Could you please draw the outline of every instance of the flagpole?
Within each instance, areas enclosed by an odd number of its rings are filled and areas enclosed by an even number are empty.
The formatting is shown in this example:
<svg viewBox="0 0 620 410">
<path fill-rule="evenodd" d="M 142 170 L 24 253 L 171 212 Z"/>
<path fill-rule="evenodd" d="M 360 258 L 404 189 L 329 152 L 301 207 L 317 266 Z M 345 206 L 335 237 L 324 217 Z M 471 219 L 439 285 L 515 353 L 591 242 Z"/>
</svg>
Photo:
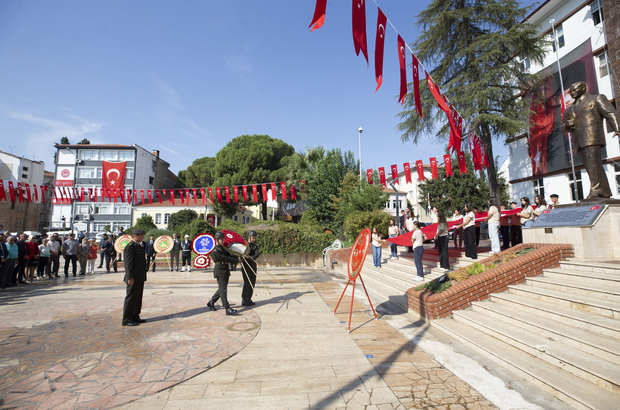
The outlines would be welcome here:
<svg viewBox="0 0 620 410">
<path fill-rule="evenodd" d="M 552 28 L 554 40 L 558 70 L 561 88 L 561 95 L 564 108 L 566 109 L 567 106 L 565 97 L 563 81 L 559 53 L 559 44 L 556 33 L 554 25 L 555 19 L 551 19 L 550 22 Z M 570 150 L 571 165 L 573 177 L 573 191 L 576 204 L 579 202 L 577 191 L 577 178 L 574 165 L 574 161 L 572 143 L 572 137 L 571 133 L 568 133 L 569 148 Z"/>
<path fill-rule="evenodd" d="M 359 127 L 358 131 L 359 143 L 359 162 L 360 160 L 359 168 L 360 178 L 360 182 L 362 182 L 363 175 L 362 174 L 362 165 L 361 146 L 361 134 L 363 131 L 362 127 Z"/>
</svg>

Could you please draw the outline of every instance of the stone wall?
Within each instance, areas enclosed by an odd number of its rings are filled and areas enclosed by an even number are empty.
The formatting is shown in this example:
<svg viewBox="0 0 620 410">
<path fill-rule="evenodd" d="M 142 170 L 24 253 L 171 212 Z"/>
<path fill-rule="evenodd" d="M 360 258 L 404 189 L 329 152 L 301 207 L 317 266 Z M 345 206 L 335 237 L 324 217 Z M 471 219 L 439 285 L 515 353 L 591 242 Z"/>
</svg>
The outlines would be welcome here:
<svg viewBox="0 0 620 410">
<path fill-rule="evenodd" d="M 0 201 L 0 222 L 3 226 L 3 229 L 8 230 L 11 232 L 34 231 L 39 231 L 40 204 L 32 202 L 28 203 L 25 201 L 20 203 L 18 199 L 14 204 L 9 201 Z"/>
</svg>

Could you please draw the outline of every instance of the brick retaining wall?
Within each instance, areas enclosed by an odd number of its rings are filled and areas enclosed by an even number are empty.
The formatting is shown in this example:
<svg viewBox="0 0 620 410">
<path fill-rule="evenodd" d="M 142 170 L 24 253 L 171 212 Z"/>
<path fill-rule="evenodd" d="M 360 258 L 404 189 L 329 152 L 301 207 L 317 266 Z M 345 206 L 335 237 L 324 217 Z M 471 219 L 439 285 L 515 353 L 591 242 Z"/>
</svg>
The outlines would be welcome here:
<svg viewBox="0 0 620 410">
<path fill-rule="evenodd" d="M 413 287 L 407 291 L 408 305 L 409 309 L 428 319 L 438 319 L 450 315 L 452 311 L 464 309 L 470 306 L 473 301 L 479 301 L 488 298 L 490 294 L 506 291 L 508 286 L 524 282 L 527 277 L 537 276 L 543 274 L 543 269 L 559 267 L 559 262 L 573 256 L 573 246 L 568 244 L 550 244 L 528 243 L 518 245 L 501 253 L 517 252 L 526 248 L 535 248 L 537 249 L 516 258 L 511 261 L 461 282 L 438 294 L 431 293 L 425 289 L 421 291 L 415 291 Z M 476 262 L 487 263 L 492 261 L 491 257 Z"/>
</svg>

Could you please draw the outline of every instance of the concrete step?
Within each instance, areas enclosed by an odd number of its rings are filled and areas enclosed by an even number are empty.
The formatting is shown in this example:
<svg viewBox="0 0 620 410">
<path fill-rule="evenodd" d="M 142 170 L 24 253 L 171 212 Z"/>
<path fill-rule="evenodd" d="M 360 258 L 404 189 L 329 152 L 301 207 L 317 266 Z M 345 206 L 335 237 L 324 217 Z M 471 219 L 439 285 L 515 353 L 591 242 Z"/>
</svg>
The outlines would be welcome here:
<svg viewBox="0 0 620 410">
<path fill-rule="evenodd" d="M 607 285 L 572 281 L 564 279 L 546 277 L 547 273 L 545 272 L 544 276 L 530 277 L 526 278 L 526 284 L 547 289 L 557 290 L 557 291 L 575 294 L 594 298 L 598 298 L 613 301 L 620 301 L 620 287 L 611 284 Z"/>
<path fill-rule="evenodd" d="M 433 326 L 463 343 L 473 348 L 492 360 L 561 400 L 578 409 L 614 410 L 618 409 L 618 395 L 597 386 L 584 382 L 582 379 L 555 367 L 536 357 L 526 354 L 522 351 L 498 340 L 489 335 L 451 318 L 447 318 L 433 321 Z"/>
<path fill-rule="evenodd" d="M 585 353 L 554 340 L 515 326 L 509 323 L 503 323 L 478 311 L 468 309 L 453 312 L 454 319 L 478 330 L 528 354 L 544 361 L 560 370 L 567 372 L 612 393 L 616 394 L 620 401 L 620 366 L 616 364 Z"/>
<path fill-rule="evenodd" d="M 379 295 L 386 301 L 391 301 L 398 305 L 402 308 L 406 310 L 408 309 L 406 290 L 404 291 L 395 287 L 389 283 L 385 283 L 370 275 L 367 275 L 366 272 L 362 272 L 361 275 L 367 290 L 372 291 Z M 363 288 L 361 284 L 361 281 L 357 280 L 356 287 L 356 292 L 363 292 Z"/>
<path fill-rule="evenodd" d="M 586 311 L 558 305 L 557 303 L 549 302 L 506 292 L 491 295 L 490 300 L 499 304 L 505 305 L 511 309 L 524 311 L 535 316 L 552 319 L 571 326 L 589 333 L 608 337 L 620 341 L 620 321 L 615 319 L 598 315 L 594 315 Z"/>
<path fill-rule="evenodd" d="M 481 313 L 502 323 L 509 324 L 529 332 L 561 343 L 583 352 L 613 363 L 620 363 L 620 351 L 618 347 L 618 340 L 579 329 L 550 318 L 533 315 L 526 310 L 522 310 L 499 303 L 488 301 L 472 302 L 472 311 Z"/>
<path fill-rule="evenodd" d="M 602 299 L 558 291 L 525 284 L 519 285 L 508 285 L 508 291 L 509 293 L 553 303 L 562 306 L 594 313 L 599 315 L 616 319 L 620 319 L 620 303 Z"/>
<path fill-rule="evenodd" d="M 563 279 L 575 282 L 588 283 L 598 285 L 612 286 L 620 289 L 620 275 L 608 273 L 602 273 L 583 270 L 559 268 L 555 268 L 553 269 L 544 269 L 544 278 L 550 278 Z"/>
<path fill-rule="evenodd" d="M 560 268 L 564 269 L 579 270 L 591 272 L 613 274 L 620 275 L 620 264 L 610 263 L 591 261 L 587 261 L 576 259 L 569 259 L 568 261 L 564 261 L 560 262 Z"/>
</svg>

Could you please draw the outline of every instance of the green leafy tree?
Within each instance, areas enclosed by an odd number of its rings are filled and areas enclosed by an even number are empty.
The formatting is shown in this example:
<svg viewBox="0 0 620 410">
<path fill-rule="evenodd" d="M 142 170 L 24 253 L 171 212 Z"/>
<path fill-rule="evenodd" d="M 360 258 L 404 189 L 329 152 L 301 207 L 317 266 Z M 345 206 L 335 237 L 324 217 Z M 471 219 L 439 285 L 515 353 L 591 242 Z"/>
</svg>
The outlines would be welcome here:
<svg viewBox="0 0 620 410">
<path fill-rule="evenodd" d="M 207 187 L 214 185 L 214 179 L 212 175 L 212 171 L 215 165 L 216 160 L 215 157 L 205 157 L 194 160 L 184 173 L 184 182 L 187 188 Z"/>
<path fill-rule="evenodd" d="M 175 230 L 177 226 L 189 224 L 198 218 L 198 214 L 196 211 L 189 209 L 184 209 L 177 212 L 171 214 L 169 218 L 168 227 L 169 230 Z"/>
<path fill-rule="evenodd" d="M 387 237 L 388 232 L 389 222 L 392 218 L 392 216 L 383 210 L 374 210 L 376 211 L 362 212 L 355 212 L 350 214 L 346 219 L 344 225 L 345 234 L 348 239 L 352 241 L 356 239 L 359 234 L 363 229 L 368 228 L 372 230 L 373 227 L 377 227 L 382 237 Z"/>
<path fill-rule="evenodd" d="M 173 188 L 176 189 L 186 188 L 187 186 L 185 182 L 186 172 L 188 171 L 184 170 L 182 170 L 178 172 L 177 178 L 174 183 Z"/>
<path fill-rule="evenodd" d="M 90 145 L 90 141 L 87 139 L 85 138 L 83 139 L 79 142 L 76 144 L 85 145 Z"/>
<path fill-rule="evenodd" d="M 516 0 L 433 0 L 417 17 L 417 25 L 423 30 L 413 50 L 421 62 L 434 68 L 430 73 L 434 81 L 458 111 L 483 141 L 488 159 L 494 158 L 491 139 L 502 139 L 523 133 L 528 125 L 530 101 L 521 97 L 523 92 L 536 90 L 539 78 L 523 70 L 519 60 L 527 58 L 533 63 L 542 63 L 545 51 L 546 40 L 538 37 L 536 27 L 523 22 L 531 7 L 520 7 Z M 437 104 L 423 79 L 420 86 L 424 120 L 416 112 L 413 92 L 406 96 L 406 110 L 399 114 L 402 121 L 397 128 L 403 133 L 402 140 L 417 143 L 422 136 L 435 134 L 437 123 L 443 124 L 439 132 L 439 138 L 446 138 L 449 133 L 448 121 L 444 112 L 437 109 Z M 491 162 L 487 169 L 490 195 L 499 198 L 499 188 L 495 163 Z"/>
<path fill-rule="evenodd" d="M 306 147 L 305 152 L 301 153 L 296 152 L 286 159 L 289 173 L 288 176 L 288 180 L 291 181 L 307 180 L 309 176 L 315 171 L 320 161 L 325 157 L 326 149 L 324 146 L 315 146 L 313 147 Z"/>
<path fill-rule="evenodd" d="M 60 144 L 65 145 L 69 145 L 70 143 L 68 137 L 65 136 L 61 138 L 60 143 Z"/>
<path fill-rule="evenodd" d="M 330 202 L 337 215 L 337 220 L 343 224 L 348 215 L 354 212 L 365 212 L 379 210 L 383 209 L 390 195 L 383 192 L 378 180 L 378 175 L 374 184 L 369 184 L 365 178 L 360 184 L 359 174 L 350 171 L 345 176 L 338 194 L 333 196 Z"/>
<path fill-rule="evenodd" d="M 138 228 L 143 230 L 146 232 L 148 232 L 154 229 L 157 229 L 157 227 L 153 222 L 152 216 L 148 215 L 146 215 L 137 219 L 135 225 L 125 230 L 125 233 L 130 234 L 131 234 L 134 229 Z"/>
</svg>

